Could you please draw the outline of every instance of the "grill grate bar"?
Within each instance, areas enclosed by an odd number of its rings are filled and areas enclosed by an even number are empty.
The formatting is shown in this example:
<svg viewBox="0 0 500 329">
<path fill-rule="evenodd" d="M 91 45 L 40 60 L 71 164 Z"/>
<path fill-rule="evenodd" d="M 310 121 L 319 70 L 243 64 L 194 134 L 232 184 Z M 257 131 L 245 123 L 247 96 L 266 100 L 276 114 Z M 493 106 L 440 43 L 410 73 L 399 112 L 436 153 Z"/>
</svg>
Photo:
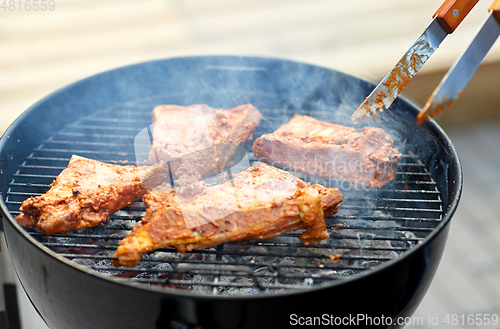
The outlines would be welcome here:
<svg viewBox="0 0 500 329">
<path fill-rule="evenodd" d="M 98 134 L 96 133 L 92 135 L 95 138 L 106 138 L 123 139 L 127 139 L 131 140 L 135 139 L 136 135 L 129 135 L 123 134 L 119 135 L 111 134 Z M 83 138 L 88 137 L 88 133 L 68 132 L 58 132 L 57 135 L 70 137 L 74 137 Z"/>
<path fill-rule="evenodd" d="M 60 161 L 69 162 L 70 158 L 70 157 L 59 158 L 51 157 L 33 156 L 28 156 L 30 157 L 25 157 L 25 160 L 38 161 L 47 161 L 56 162 Z"/>
<path fill-rule="evenodd" d="M 20 177 L 33 178 L 47 178 L 54 179 L 58 176 L 57 175 L 53 175 L 37 174 L 21 174 L 17 173 L 12 176 L 16 177 Z"/>
<path fill-rule="evenodd" d="M 138 133 L 141 129 L 139 129 L 136 127 L 130 127 L 114 125 L 109 125 L 101 126 L 97 125 L 73 124 L 75 125 L 71 125 L 71 129 L 77 129 L 98 130 L 103 130 L 103 129 L 107 131 L 125 131 L 134 132 Z M 144 128 L 147 126 L 143 127 Z"/>
<path fill-rule="evenodd" d="M 407 175 L 418 176 L 422 176 L 427 177 L 428 175 L 428 173 L 423 172 L 419 172 L 403 171 L 399 170 L 395 172 L 397 173 L 395 174 L 400 175 Z"/>
<path fill-rule="evenodd" d="M 190 280 L 182 280 L 172 279 L 165 282 L 160 280 L 156 280 L 138 279 L 137 282 L 166 285 L 168 284 L 174 286 L 174 287 L 187 285 L 191 286 L 207 286 L 216 288 L 216 287 L 241 288 L 241 289 L 248 288 L 255 288 L 256 284 L 252 284 L 236 283 L 226 282 L 222 284 L 217 281 L 211 282 L 210 281 L 204 282 L 194 282 Z M 309 289 L 309 286 L 304 284 L 305 285 L 281 284 L 259 284 L 258 286 L 259 290 L 267 289 L 272 290 L 277 289 L 284 290 L 294 289 L 305 290 Z M 213 292 L 213 294 L 218 294 L 218 289 L 217 292 Z M 332 280 L 337 279 L 332 277 Z"/>
<path fill-rule="evenodd" d="M 36 196 L 41 195 L 41 193 L 37 193 L 23 192 L 11 192 L 13 191 L 9 192 L 9 195 L 26 196 Z M 20 201 L 19 203 L 21 203 Z"/>
<path fill-rule="evenodd" d="M 422 185 L 435 185 L 437 184 L 433 181 L 415 181 L 411 183 Z M 405 184 L 408 182 L 406 181 L 395 180 L 394 183 L 397 184 Z"/>
<path fill-rule="evenodd" d="M 415 228 L 409 227 L 400 226 L 398 227 L 378 227 L 359 225 L 349 225 L 349 227 L 345 228 L 339 228 L 336 230 L 346 230 L 348 229 L 353 230 L 357 230 L 386 231 L 410 231 L 419 232 L 417 231 L 425 232 L 429 232 L 433 231 L 433 228 L 413 227 Z"/>
<path fill-rule="evenodd" d="M 29 165 L 23 164 L 19 166 L 19 168 L 34 169 L 41 170 L 48 169 L 53 170 L 57 170 L 61 171 L 65 169 L 66 167 L 55 166 L 37 165 Z"/>
<path fill-rule="evenodd" d="M 169 271 L 157 269 L 150 267 L 140 267 L 149 264 L 166 264 L 185 265 L 194 266 L 191 268 L 198 268 L 201 264 L 205 265 L 222 266 L 250 266 L 255 268 L 262 267 L 276 267 L 282 270 L 285 268 L 289 268 L 315 270 L 345 270 L 364 271 L 369 269 L 369 266 L 351 265 L 345 266 L 347 265 L 311 264 L 303 264 L 289 263 L 276 266 L 275 262 L 269 261 L 241 262 L 235 261 L 229 264 L 225 261 L 217 260 L 208 260 L 204 259 L 202 263 L 198 260 L 169 258 L 171 259 L 153 258 L 142 259 L 138 266 L 133 268 L 121 267 L 115 267 L 109 264 L 109 266 L 103 265 L 93 265 L 91 266 L 101 270 L 110 271 L 136 273 L 151 272 L 156 274 L 162 272 L 167 272 Z M 69 254 L 61 254 L 69 259 L 97 259 L 101 261 L 110 261 L 117 258 L 111 256 L 97 255 Z M 175 273 L 179 273 L 183 269 L 178 269 Z M 388 259 L 380 258 L 380 260 L 390 260 Z M 361 257 L 356 260 L 362 259 Z"/>
<path fill-rule="evenodd" d="M 399 166 L 402 167 L 421 168 L 425 168 L 425 165 L 421 163 L 400 163 Z"/>
<path fill-rule="evenodd" d="M 125 152 L 120 152 L 105 150 L 106 151 L 98 150 L 93 150 L 73 149 L 61 149 L 47 148 L 43 148 L 38 151 L 52 152 L 59 153 L 80 154 L 90 154 L 94 155 L 103 154 L 109 154 L 121 156 L 126 156 L 129 155 Z"/>
<path fill-rule="evenodd" d="M 374 217 L 366 216 L 362 217 L 351 215 L 340 214 L 336 214 L 335 218 L 339 219 L 350 220 L 354 220 L 361 219 L 373 221 L 392 221 L 399 222 L 397 221 L 419 222 L 439 222 L 442 220 L 439 218 L 433 218 L 411 217 L 401 217 L 396 216 L 392 217 Z"/>
<path fill-rule="evenodd" d="M 103 147 L 128 147 L 130 143 L 121 142 L 123 143 L 116 143 L 94 142 L 86 142 L 78 141 L 58 140 L 50 140 L 52 141 L 47 141 L 46 144 L 52 144 L 53 146 L 64 145 L 64 146 L 69 145 L 82 145 L 86 146 Z"/>
<path fill-rule="evenodd" d="M 8 185 L 11 186 L 28 187 L 40 187 L 47 188 L 51 185 L 50 184 L 46 184 L 28 183 L 24 183 L 12 182 Z"/>
<path fill-rule="evenodd" d="M 354 209 L 367 210 L 365 209 L 372 210 L 376 210 L 397 211 L 418 212 L 433 212 L 440 213 L 443 211 L 440 209 L 416 208 L 393 207 L 369 206 L 347 205 L 342 205 L 344 209 Z"/>
<path fill-rule="evenodd" d="M 111 124 L 115 125 L 121 123 L 132 124 L 136 126 L 144 124 L 146 126 L 151 125 L 151 121 L 146 119 L 140 119 L 144 117 L 144 115 L 140 115 L 139 117 L 134 119 L 122 118 L 110 117 L 112 118 L 100 117 L 88 117 L 83 121 L 92 122 L 96 125 L 103 123 L 105 123 L 104 127 L 108 127 L 110 123 Z"/>
<path fill-rule="evenodd" d="M 285 273 L 281 273 L 277 271 L 273 273 L 253 273 L 253 269 L 237 268 L 229 270 L 217 269 L 213 269 L 209 267 L 201 268 L 197 267 L 196 270 L 176 270 L 175 272 L 171 270 L 141 269 L 134 271 L 127 271 L 130 273 L 135 273 L 140 274 L 146 270 L 153 273 L 153 272 L 158 275 L 169 275 L 173 273 L 180 274 L 194 274 L 217 275 L 239 276 L 241 277 L 251 275 L 255 277 L 262 278 L 274 278 L 276 277 L 285 278 L 304 279 L 312 276 L 309 274 L 302 275 L 296 274 L 297 275 L 292 275 Z M 117 269 L 115 268 L 93 266 L 92 269 L 96 270 L 105 271 L 117 271 Z M 331 275 L 325 276 L 327 275 L 316 274 L 313 278 L 318 279 L 322 277 L 326 277 L 330 278 L 335 276 Z M 159 281 L 153 280 L 147 280 L 150 281 L 160 282 L 164 280 Z M 338 275 L 337 278 L 341 278 L 343 276 Z"/>
<path fill-rule="evenodd" d="M 439 195 L 440 192 L 436 190 L 430 190 L 420 189 L 416 188 L 411 190 L 407 189 L 401 189 L 396 188 L 389 190 L 392 192 L 395 194 L 402 194 L 400 193 L 409 194 L 415 193 L 422 194 L 435 194 Z M 381 188 L 380 191 L 390 191 L 388 190 L 383 188 Z"/>
<path fill-rule="evenodd" d="M 365 197 L 350 197 L 349 199 L 352 201 L 361 201 L 370 202 L 374 201 L 387 202 L 399 202 L 406 203 L 410 202 L 427 203 L 441 203 L 441 201 L 439 200 L 418 199 L 395 198 L 389 198 L 381 197 L 377 198 Z"/>
<path fill-rule="evenodd" d="M 98 244 L 70 243 L 44 242 L 44 245 L 53 248 L 82 249 L 107 250 L 116 250 L 118 243 L 102 245 Z M 282 247 L 302 248 L 306 250 L 309 249 L 331 249 L 331 247 L 323 245 L 308 246 L 298 243 L 289 243 Z M 408 248 L 400 247 L 378 247 L 364 246 L 362 250 L 381 251 L 406 251 Z M 342 245 L 339 241 L 338 248 L 345 250 L 356 250 L 360 248 L 357 246 Z M 245 256 L 262 256 L 264 253 L 252 253 L 245 250 Z M 266 253 L 266 256 L 282 256 L 284 253 Z M 63 254 L 68 257 L 80 257 L 80 254 Z M 226 251 L 221 251 L 220 254 L 231 255 L 235 252 Z M 279 244 L 257 244 L 262 245 L 277 247 L 280 247 Z M 176 252 L 174 248 L 166 248 L 165 250 L 172 252 Z M 350 255 L 344 255 L 342 259 L 348 259 Z M 294 254 L 293 257 L 301 257 L 301 254 Z M 332 256 L 333 255 L 321 255 L 325 258 Z M 238 253 L 243 253 L 243 251 L 239 249 Z"/>
</svg>

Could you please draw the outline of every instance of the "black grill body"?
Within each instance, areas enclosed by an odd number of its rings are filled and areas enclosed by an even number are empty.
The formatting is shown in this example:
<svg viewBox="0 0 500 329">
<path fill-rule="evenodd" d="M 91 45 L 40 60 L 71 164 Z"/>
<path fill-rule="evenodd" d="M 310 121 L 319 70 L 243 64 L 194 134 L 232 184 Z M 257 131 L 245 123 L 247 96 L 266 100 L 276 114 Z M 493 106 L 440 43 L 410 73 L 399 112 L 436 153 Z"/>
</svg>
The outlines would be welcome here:
<svg viewBox="0 0 500 329">
<path fill-rule="evenodd" d="M 14 220 L 21 202 L 29 196 L 44 193 L 52 181 L 66 165 L 71 155 L 76 154 L 102 161 L 131 164 L 135 159 L 133 140 L 136 134 L 151 123 L 150 111 L 158 104 L 189 104 L 204 103 L 214 107 L 228 108 L 245 103 L 252 103 L 263 113 L 264 119 L 253 137 L 273 131 L 296 113 L 307 114 L 322 120 L 349 125 L 349 115 L 375 86 L 349 75 L 315 66 L 275 59 L 221 56 L 178 58 L 144 63 L 106 72 L 80 81 L 50 95 L 26 111 L 7 131 L 0 142 L 1 187 L 4 228 L 14 265 L 25 290 L 39 312 L 51 328 L 282 328 L 313 318 L 323 325 L 342 319 L 343 324 L 378 324 L 388 327 L 399 327 L 395 317 L 411 316 L 427 291 L 442 254 L 451 217 L 459 200 L 462 183 L 461 171 L 456 153 L 444 132 L 432 120 L 420 127 L 414 125 L 418 108 L 404 99 L 398 99 L 392 108 L 366 124 L 378 126 L 389 132 L 404 155 L 395 181 L 379 189 L 367 189 L 337 181 L 321 180 L 324 185 L 339 188 L 345 197 L 339 212 L 326 220 L 330 238 L 316 246 L 301 246 L 294 232 L 269 240 L 237 245 L 228 244 L 183 255 L 169 249 L 146 256 L 134 269 L 116 268 L 109 264 L 117 245 L 144 212 L 144 204 L 138 202 L 111 217 L 109 222 L 96 228 L 48 237 L 39 234 L 36 229 L 21 229 Z M 245 146 L 252 165 L 258 163 L 251 153 L 251 143 Z M 305 181 L 316 182 L 317 178 L 297 173 Z"/>
</svg>

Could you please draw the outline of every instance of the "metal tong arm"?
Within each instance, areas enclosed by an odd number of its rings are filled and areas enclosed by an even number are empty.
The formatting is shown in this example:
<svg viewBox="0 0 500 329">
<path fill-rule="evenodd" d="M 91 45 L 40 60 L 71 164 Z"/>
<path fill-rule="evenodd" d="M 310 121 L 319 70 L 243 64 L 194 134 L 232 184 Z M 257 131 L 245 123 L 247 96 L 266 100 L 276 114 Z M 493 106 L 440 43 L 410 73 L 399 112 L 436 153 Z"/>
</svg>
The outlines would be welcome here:
<svg viewBox="0 0 500 329">
<path fill-rule="evenodd" d="M 396 65 L 356 110 L 351 117 L 353 125 L 366 117 L 374 117 L 377 113 L 389 108 L 393 102 L 403 89 L 447 35 L 453 32 L 479 0 L 446 0 L 436 12 L 433 16 L 435 18 L 423 33 L 404 55 Z"/>
</svg>

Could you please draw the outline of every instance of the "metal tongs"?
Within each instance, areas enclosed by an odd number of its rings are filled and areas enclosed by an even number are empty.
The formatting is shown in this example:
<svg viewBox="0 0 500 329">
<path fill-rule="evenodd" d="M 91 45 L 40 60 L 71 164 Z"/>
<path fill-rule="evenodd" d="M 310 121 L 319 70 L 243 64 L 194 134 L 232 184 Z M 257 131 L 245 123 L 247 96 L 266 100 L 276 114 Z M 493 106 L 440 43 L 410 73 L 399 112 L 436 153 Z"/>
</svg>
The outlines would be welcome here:
<svg viewBox="0 0 500 329">
<path fill-rule="evenodd" d="M 488 10 L 490 13 L 482 26 L 479 30 L 471 43 L 468 47 L 458 58 L 434 91 L 424 107 L 417 116 L 417 124 L 421 125 L 423 121 L 438 114 L 450 106 L 458 98 L 480 65 L 486 55 L 497 39 L 500 34 L 500 0 L 495 0 Z"/>
<path fill-rule="evenodd" d="M 446 0 L 433 16 L 434 19 L 413 45 L 409 49 L 401 59 L 358 108 L 351 117 L 351 122 L 355 124 L 366 117 L 375 117 L 376 113 L 389 108 L 395 99 L 446 37 L 454 31 L 476 4 L 480 0 Z M 485 37 L 476 38 L 470 46 L 477 48 L 465 52 L 462 57 L 469 53 L 467 57 L 480 60 L 477 64 L 463 64 L 457 65 L 461 58 L 453 66 L 438 87 L 424 109 L 418 115 L 417 120 L 419 124 L 429 116 L 425 112 L 429 110 L 432 117 L 438 112 L 434 109 L 443 110 L 440 100 L 446 101 L 446 98 L 437 98 L 440 89 L 452 82 L 445 82 L 450 75 L 450 80 L 458 86 L 457 80 L 462 79 L 466 81 L 460 81 L 461 88 L 454 94 L 456 99 L 475 71 L 500 32 L 499 24 L 500 20 L 500 0 L 496 0 L 490 8 L 492 14 L 478 34 L 488 34 L 488 39 L 489 44 L 482 41 Z M 465 80 L 463 73 L 452 73 L 456 70 L 460 71 L 466 65 L 469 78 Z M 481 54 L 477 55 L 478 50 L 477 46 L 481 48 Z M 465 59 L 463 63 L 468 63 L 471 59 Z M 472 69 L 468 69 L 472 65 L 477 65 Z M 486 32 L 480 32 L 485 28 Z M 492 34 L 496 34 L 493 40 Z M 497 24 L 494 28 L 492 23 Z M 452 104 L 448 101 L 447 105 Z"/>
</svg>

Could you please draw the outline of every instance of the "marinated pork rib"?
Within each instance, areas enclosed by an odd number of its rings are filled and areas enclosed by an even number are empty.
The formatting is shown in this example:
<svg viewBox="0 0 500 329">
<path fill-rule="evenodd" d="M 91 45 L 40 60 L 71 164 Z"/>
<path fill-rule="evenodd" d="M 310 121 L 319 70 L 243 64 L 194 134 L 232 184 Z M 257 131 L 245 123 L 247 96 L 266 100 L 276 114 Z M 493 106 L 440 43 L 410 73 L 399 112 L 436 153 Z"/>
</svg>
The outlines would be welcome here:
<svg viewBox="0 0 500 329">
<path fill-rule="evenodd" d="M 70 160 L 68 165 L 57 177 L 45 194 L 35 197 L 31 197 L 23 202 L 20 208 L 21 213 L 15 218 L 22 227 L 37 227 L 43 234 L 50 235 L 56 233 L 66 233 L 72 230 L 78 230 L 89 227 L 93 227 L 105 222 L 110 215 L 144 195 L 148 189 L 160 184 L 165 177 L 160 166 L 139 167 L 133 166 L 123 166 L 103 163 L 95 160 L 73 155 Z"/>
<path fill-rule="evenodd" d="M 262 118 L 261 114 L 252 104 L 244 104 L 228 110 L 211 108 L 205 104 L 188 106 L 170 105 L 159 105 L 152 112 L 153 119 L 152 146 L 149 157 L 151 163 L 162 161 L 169 164 L 170 168 L 177 178 L 176 184 L 184 187 L 195 184 L 190 188 L 196 190 L 196 183 L 201 181 L 201 176 L 209 172 L 220 173 L 226 165 L 238 146 L 250 142 L 253 138 L 253 133 Z"/>
<path fill-rule="evenodd" d="M 380 187 L 395 179 L 397 165 L 402 155 L 397 149 L 393 148 L 394 142 L 381 128 L 364 127 L 360 133 L 353 128 L 325 122 L 306 116 L 295 114 L 288 122 L 272 133 L 263 135 L 256 140 L 253 146 L 253 154 L 262 161 L 279 167 L 307 173 L 313 175 L 332 179 L 348 181 L 370 187 Z"/>
<path fill-rule="evenodd" d="M 118 259 L 113 262 L 116 266 L 121 265 L 131 267 L 136 265 L 143 254 L 167 247 L 174 247 L 180 252 L 184 252 L 234 241 L 256 240 L 272 238 L 282 233 L 300 229 L 306 229 L 299 237 L 305 244 L 316 243 L 329 237 L 325 230 L 324 218 L 336 212 L 342 199 L 341 193 L 336 188 L 326 188 L 320 185 L 309 185 L 293 175 L 263 163 L 256 167 L 252 167 L 234 176 L 234 179 L 223 184 L 209 187 L 200 195 L 188 197 L 179 196 L 166 182 L 144 196 L 143 200 L 148 207 L 146 214 L 127 237 L 121 241 L 115 255 Z"/>
</svg>

